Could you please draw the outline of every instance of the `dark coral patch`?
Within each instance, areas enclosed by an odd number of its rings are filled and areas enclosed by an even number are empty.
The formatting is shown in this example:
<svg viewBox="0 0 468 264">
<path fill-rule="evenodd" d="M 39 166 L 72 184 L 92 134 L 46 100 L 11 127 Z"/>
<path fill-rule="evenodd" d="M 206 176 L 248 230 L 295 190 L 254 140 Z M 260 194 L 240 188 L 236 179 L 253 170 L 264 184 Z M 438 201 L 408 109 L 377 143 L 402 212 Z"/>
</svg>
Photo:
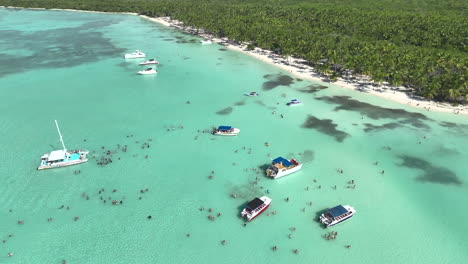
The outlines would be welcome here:
<svg viewBox="0 0 468 264">
<path fill-rule="evenodd" d="M 336 141 L 341 142 L 347 137 L 350 136 L 348 133 L 336 129 L 337 125 L 338 124 L 334 124 L 332 120 L 328 119 L 324 119 L 322 120 L 317 118 L 313 116 L 308 116 L 308 117 L 302 126 L 304 128 L 314 129 L 320 132 L 328 135 L 334 137 Z"/>
<path fill-rule="evenodd" d="M 226 108 L 225 108 L 216 112 L 216 114 L 221 115 L 228 115 L 232 113 L 233 109 L 232 107 L 228 107 Z"/>
<path fill-rule="evenodd" d="M 312 84 L 300 89 L 298 89 L 298 91 L 306 93 L 315 93 L 324 89 L 328 88 L 329 87 L 317 84 Z"/>
<path fill-rule="evenodd" d="M 438 167 L 433 165 L 429 162 L 420 158 L 412 156 L 406 155 L 401 155 L 398 157 L 402 159 L 402 164 L 400 165 L 410 168 L 418 169 L 424 172 L 415 179 L 422 182 L 426 182 L 442 184 L 450 184 L 459 185 L 462 183 L 455 173 L 447 168 L 443 167 Z"/>
<path fill-rule="evenodd" d="M 288 75 L 278 74 L 268 74 L 263 76 L 263 77 L 269 81 L 267 81 L 263 83 L 263 90 L 271 90 L 277 87 L 278 86 L 288 86 L 294 83 L 294 79 Z"/>
</svg>

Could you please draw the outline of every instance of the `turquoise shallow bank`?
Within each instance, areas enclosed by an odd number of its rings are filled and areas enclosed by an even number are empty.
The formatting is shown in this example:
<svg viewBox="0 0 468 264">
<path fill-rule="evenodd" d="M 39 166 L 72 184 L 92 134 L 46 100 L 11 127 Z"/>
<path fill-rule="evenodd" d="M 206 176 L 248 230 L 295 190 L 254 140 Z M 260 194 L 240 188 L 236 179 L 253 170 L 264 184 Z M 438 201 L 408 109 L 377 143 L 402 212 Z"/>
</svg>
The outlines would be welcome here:
<svg viewBox="0 0 468 264">
<path fill-rule="evenodd" d="M 464 263 L 468 257 L 467 163 L 468 117 L 416 110 L 381 99 L 323 84 L 301 81 L 274 67 L 216 45 L 201 45 L 199 39 L 130 15 L 0 9 L 0 127 L 1 133 L 0 202 L 0 263 L 73 263 L 345 263 Z M 59 120 L 68 149 L 87 148 L 92 152 L 90 161 L 82 165 L 44 171 L 36 171 L 42 154 L 60 146 L 53 119 Z M 350 221 L 327 230 L 320 227 L 316 220 L 319 211 L 338 204 L 348 204 L 356 207 L 357 213 Z M 301 171 L 277 180 L 267 179 L 262 170 L 277 155 L 305 162 Z M 274 201 L 266 212 L 245 226 L 239 216 L 243 205 L 254 197 L 268 194 Z M 139 60 L 123 60 L 123 54 L 139 49 L 161 62 L 156 76 L 137 76 Z M 232 125 L 242 130 L 238 137 L 216 137 L 204 132 L 218 125 Z M 302 106 L 288 107 L 285 102 L 295 98 L 306 101 Z M 339 233 L 335 240 L 326 240 L 323 236 L 331 230 Z M 258 90 L 260 97 L 245 97 L 242 93 Z M 112 158 L 112 163 L 99 165 L 100 158 Z M 113 206 L 111 200 L 123 201 Z"/>
</svg>

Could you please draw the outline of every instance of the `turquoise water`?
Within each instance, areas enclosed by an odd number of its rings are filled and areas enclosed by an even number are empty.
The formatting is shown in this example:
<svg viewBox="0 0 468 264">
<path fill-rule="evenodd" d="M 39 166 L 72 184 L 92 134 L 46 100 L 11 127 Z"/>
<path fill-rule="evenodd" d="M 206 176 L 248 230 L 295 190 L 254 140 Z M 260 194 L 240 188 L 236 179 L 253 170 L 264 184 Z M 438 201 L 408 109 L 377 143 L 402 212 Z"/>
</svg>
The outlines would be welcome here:
<svg viewBox="0 0 468 264">
<path fill-rule="evenodd" d="M 274 67 L 216 45 L 200 45 L 200 39 L 130 15 L 0 9 L 0 121 L 1 139 L 0 235 L 5 242 L 0 245 L 0 263 L 73 263 L 345 263 L 464 263 L 468 255 L 467 175 L 468 117 L 430 112 L 410 108 L 357 92 L 340 89 L 329 84 L 301 81 Z M 92 159 L 86 164 L 44 171 L 36 171 L 42 154 L 61 147 L 54 125 L 54 118 L 59 121 L 66 146 L 70 149 L 90 149 Z M 315 220 L 319 211 L 338 204 L 348 204 L 358 210 L 354 218 L 329 230 L 323 229 Z M 304 163 L 302 171 L 277 180 L 267 179 L 261 171 L 276 156 L 295 158 Z M 245 227 L 239 215 L 245 203 L 257 196 L 267 195 L 274 200 L 269 209 Z M 123 54 L 140 49 L 159 61 L 158 74 L 153 76 L 137 76 L 139 60 L 123 60 Z M 216 137 L 203 132 L 219 125 L 230 125 L 242 129 L 238 137 Z M 329 241 L 322 237 L 329 231 L 338 231 L 337 238 Z M 285 103 L 296 98 L 306 103 L 289 108 Z M 253 91 L 261 93 L 260 97 L 247 97 L 242 94 Z"/>
</svg>

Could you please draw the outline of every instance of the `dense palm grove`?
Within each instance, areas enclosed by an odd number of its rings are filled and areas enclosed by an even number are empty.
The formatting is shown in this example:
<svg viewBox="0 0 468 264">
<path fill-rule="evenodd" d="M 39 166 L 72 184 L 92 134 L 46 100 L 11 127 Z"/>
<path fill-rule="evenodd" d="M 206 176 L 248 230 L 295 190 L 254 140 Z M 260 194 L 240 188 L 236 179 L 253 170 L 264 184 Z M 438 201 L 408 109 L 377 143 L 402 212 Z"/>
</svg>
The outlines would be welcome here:
<svg viewBox="0 0 468 264">
<path fill-rule="evenodd" d="M 226 37 L 237 42 L 250 42 L 249 48 L 258 47 L 268 49 L 280 54 L 304 58 L 322 74 L 327 76 L 332 80 L 343 74 L 345 69 L 351 70 L 355 76 L 360 74 L 370 76 L 374 82 L 388 82 L 394 85 L 403 85 L 414 89 L 415 94 L 431 99 L 459 103 L 468 101 L 468 2 L 455 0 L 420 0 L 414 1 L 392 0 L 224 0 L 17 0 L 0 0 L 0 5 L 10 6 L 54 8 L 65 8 L 113 12 L 134 12 L 150 16 L 170 16 L 192 26 L 202 28 L 219 37 Z"/>
</svg>

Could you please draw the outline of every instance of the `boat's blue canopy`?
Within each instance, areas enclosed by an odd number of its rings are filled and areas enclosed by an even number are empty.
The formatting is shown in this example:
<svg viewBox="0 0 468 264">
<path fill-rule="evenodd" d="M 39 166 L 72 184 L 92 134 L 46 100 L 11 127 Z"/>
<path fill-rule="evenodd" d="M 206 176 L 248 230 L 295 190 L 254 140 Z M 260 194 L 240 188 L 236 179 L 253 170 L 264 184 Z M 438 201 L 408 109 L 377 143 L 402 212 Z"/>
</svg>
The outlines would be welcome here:
<svg viewBox="0 0 468 264">
<path fill-rule="evenodd" d="M 274 158 L 273 163 L 277 164 L 275 163 L 281 163 L 284 165 L 282 166 L 288 167 L 292 165 L 292 163 L 286 159 L 282 157 L 279 157 L 275 159 Z"/>
<path fill-rule="evenodd" d="M 297 101 L 297 99 L 292 99 L 291 102 L 293 102 Z"/>
<path fill-rule="evenodd" d="M 219 125 L 218 130 L 229 130 L 233 127 L 229 126 L 220 126 Z"/>
<path fill-rule="evenodd" d="M 343 205 L 339 205 L 335 207 L 328 210 L 328 212 L 333 218 L 334 216 L 334 218 L 344 214 L 348 212 L 349 211 L 342 206 Z"/>
</svg>

